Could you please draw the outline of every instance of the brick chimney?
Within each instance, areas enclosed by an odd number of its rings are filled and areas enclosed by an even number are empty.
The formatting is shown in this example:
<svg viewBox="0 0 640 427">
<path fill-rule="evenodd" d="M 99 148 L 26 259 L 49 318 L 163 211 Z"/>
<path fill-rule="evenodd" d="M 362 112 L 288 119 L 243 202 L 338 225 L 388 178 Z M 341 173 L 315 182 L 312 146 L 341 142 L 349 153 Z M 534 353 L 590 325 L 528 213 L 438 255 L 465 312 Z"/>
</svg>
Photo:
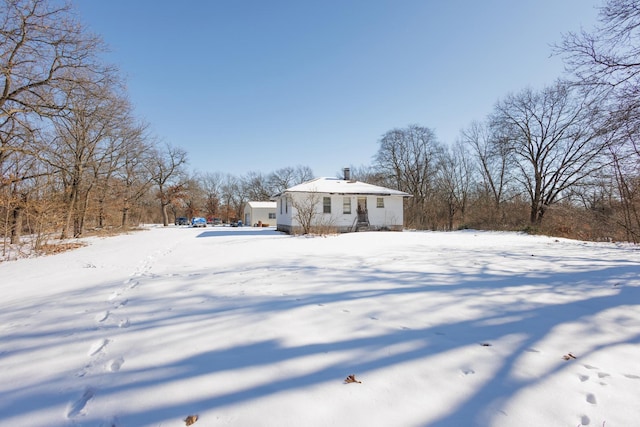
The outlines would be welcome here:
<svg viewBox="0 0 640 427">
<path fill-rule="evenodd" d="M 351 179 L 350 174 L 350 168 L 344 168 L 343 171 L 344 176 L 344 180 L 350 181 L 349 180 Z"/>
</svg>

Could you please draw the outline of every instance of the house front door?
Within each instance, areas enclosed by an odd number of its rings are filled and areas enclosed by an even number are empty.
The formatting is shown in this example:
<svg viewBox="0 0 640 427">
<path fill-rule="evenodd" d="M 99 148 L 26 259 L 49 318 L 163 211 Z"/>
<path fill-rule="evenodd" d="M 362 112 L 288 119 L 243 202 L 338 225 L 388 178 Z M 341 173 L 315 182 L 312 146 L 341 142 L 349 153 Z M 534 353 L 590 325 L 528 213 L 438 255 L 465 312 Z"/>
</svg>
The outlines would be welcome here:
<svg viewBox="0 0 640 427">
<path fill-rule="evenodd" d="M 367 198 L 365 197 L 358 197 L 357 200 L 357 206 L 358 222 L 361 223 L 368 222 L 367 202 Z"/>
</svg>

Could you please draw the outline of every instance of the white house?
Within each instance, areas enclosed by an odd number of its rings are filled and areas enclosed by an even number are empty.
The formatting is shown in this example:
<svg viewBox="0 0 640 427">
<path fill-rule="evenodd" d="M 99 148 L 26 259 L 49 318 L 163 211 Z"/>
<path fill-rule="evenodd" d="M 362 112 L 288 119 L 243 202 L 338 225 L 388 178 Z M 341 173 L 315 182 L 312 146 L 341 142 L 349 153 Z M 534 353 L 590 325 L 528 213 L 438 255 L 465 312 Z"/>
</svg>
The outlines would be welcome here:
<svg viewBox="0 0 640 427">
<path fill-rule="evenodd" d="M 245 205 L 244 212 L 244 224 L 247 225 L 267 224 L 272 226 L 276 224 L 276 202 L 272 201 L 250 201 Z"/>
<path fill-rule="evenodd" d="M 317 178 L 289 188 L 273 197 L 277 204 L 276 217 L 277 230 L 289 233 L 302 232 L 305 221 L 313 226 L 330 228 L 342 233 L 361 230 L 386 230 L 401 231 L 403 227 L 403 199 L 411 194 L 400 191 L 356 181 L 350 180 L 348 170 L 345 170 L 345 179 L 333 178 Z"/>
</svg>

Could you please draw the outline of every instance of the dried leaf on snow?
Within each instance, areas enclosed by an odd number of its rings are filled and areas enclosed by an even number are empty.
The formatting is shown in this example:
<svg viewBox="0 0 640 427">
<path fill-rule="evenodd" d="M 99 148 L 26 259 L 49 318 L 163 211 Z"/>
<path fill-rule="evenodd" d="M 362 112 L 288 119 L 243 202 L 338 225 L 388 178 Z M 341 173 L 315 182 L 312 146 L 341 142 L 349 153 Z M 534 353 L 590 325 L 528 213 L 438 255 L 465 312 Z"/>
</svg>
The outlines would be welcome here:
<svg viewBox="0 0 640 427">
<path fill-rule="evenodd" d="M 562 358 L 565 360 L 576 359 L 576 355 L 575 357 L 572 353 L 569 353 L 565 355 Z"/>
<path fill-rule="evenodd" d="M 188 415 L 185 420 L 186 426 L 189 426 L 195 423 L 198 419 L 198 415 Z"/>
<path fill-rule="evenodd" d="M 345 380 L 345 383 L 360 383 L 362 382 L 356 379 L 354 374 L 351 374 L 353 375 L 349 375 Z"/>
</svg>

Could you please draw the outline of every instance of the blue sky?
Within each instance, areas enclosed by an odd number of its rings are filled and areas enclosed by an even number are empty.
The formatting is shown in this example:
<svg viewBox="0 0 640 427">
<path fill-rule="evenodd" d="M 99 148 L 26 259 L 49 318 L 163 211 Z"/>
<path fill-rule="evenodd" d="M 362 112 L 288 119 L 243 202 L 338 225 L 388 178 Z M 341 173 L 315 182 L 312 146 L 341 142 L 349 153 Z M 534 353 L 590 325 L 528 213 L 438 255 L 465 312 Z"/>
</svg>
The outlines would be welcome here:
<svg viewBox="0 0 640 427">
<path fill-rule="evenodd" d="M 334 176 L 345 166 L 370 165 L 381 136 L 390 129 L 416 124 L 434 129 L 441 143 L 454 143 L 462 129 L 475 120 L 483 120 L 499 98 L 527 87 L 539 88 L 552 82 L 563 73 L 562 59 L 550 56 L 550 45 L 561 40 L 561 33 L 593 27 L 600 0 L 314 0 L 195 0 L 180 2 L 165 0 L 74 0 L 80 19 L 89 29 L 102 37 L 110 49 L 106 59 L 118 66 L 128 82 L 129 93 L 138 116 L 150 124 L 152 132 L 162 141 L 188 150 L 191 171 L 231 173 L 240 177 L 250 171 L 268 173 L 286 166 L 308 165 L 317 176 Z"/>
</svg>

